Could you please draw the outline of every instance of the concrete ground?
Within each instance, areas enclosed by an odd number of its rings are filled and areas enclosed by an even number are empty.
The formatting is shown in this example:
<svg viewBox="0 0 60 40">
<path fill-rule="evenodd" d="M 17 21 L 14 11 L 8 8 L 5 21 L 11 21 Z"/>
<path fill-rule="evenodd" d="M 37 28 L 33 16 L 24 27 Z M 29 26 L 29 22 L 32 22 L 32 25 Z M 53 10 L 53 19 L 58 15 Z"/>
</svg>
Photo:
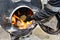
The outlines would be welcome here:
<svg viewBox="0 0 60 40">
<path fill-rule="evenodd" d="M 1 28 L 0 29 L 0 40 L 10 40 L 10 37 L 8 33 Z"/>
</svg>

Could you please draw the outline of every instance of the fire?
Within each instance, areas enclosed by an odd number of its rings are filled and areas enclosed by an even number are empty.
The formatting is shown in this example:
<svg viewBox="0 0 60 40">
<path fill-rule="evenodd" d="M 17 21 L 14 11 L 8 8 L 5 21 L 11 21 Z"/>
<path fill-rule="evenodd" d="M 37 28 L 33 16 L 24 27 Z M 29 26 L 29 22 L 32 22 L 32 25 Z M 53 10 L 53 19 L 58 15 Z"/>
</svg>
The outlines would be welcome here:
<svg viewBox="0 0 60 40">
<path fill-rule="evenodd" d="M 26 16 L 24 15 L 19 18 L 19 17 L 14 14 L 12 17 L 12 24 L 15 25 L 20 29 L 25 29 L 31 26 L 33 22 L 31 21 L 24 22 L 24 21 L 26 18 Z"/>
<path fill-rule="evenodd" d="M 12 20 L 12 24 L 16 24 L 16 19 L 13 15 Z"/>
</svg>

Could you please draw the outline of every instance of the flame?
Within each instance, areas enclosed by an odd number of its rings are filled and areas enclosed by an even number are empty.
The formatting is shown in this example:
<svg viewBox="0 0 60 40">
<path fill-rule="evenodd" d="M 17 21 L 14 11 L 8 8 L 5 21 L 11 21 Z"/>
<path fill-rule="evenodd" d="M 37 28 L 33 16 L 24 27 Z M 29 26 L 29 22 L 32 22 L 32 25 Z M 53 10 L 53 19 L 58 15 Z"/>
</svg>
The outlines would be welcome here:
<svg viewBox="0 0 60 40">
<path fill-rule="evenodd" d="M 16 19 L 13 15 L 12 20 L 12 24 L 16 24 Z"/>
<path fill-rule="evenodd" d="M 32 25 L 32 21 L 23 22 L 25 21 L 23 20 L 24 18 L 25 20 L 26 19 L 25 15 L 24 17 L 23 16 L 20 18 L 18 17 L 15 15 L 13 15 L 12 18 L 12 24 L 15 25 L 20 29 L 25 29 L 31 26 Z M 16 20 L 17 19 L 19 20 Z M 23 18 L 22 19 L 21 18 Z"/>
</svg>

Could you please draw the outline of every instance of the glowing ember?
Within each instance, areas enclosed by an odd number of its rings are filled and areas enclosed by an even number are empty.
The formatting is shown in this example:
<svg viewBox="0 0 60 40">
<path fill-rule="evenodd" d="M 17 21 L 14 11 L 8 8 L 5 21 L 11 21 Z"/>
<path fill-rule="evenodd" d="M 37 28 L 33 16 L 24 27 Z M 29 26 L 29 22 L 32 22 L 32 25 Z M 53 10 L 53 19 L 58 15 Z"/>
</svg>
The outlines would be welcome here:
<svg viewBox="0 0 60 40">
<path fill-rule="evenodd" d="M 25 29 L 31 26 L 33 22 L 31 21 L 24 22 L 24 21 L 26 18 L 25 14 L 24 16 L 23 14 L 20 18 L 15 15 L 13 15 L 12 18 L 12 24 L 15 25 L 20 29 Z"/>
</svg>

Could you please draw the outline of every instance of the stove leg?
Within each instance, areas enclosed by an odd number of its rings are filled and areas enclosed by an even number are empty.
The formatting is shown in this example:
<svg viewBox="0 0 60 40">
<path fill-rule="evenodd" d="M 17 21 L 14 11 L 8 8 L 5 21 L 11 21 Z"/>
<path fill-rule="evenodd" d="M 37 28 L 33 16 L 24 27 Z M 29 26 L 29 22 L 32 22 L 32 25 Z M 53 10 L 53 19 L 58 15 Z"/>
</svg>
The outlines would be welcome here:
<svg viewBox="0 0 60 40">
<path fill-rule="evenodd" d="M 18 37 L 11 35 L 9 36 L 11 36 L 11 40 L 19 40 L 19 37 Z"/>
</svg>

